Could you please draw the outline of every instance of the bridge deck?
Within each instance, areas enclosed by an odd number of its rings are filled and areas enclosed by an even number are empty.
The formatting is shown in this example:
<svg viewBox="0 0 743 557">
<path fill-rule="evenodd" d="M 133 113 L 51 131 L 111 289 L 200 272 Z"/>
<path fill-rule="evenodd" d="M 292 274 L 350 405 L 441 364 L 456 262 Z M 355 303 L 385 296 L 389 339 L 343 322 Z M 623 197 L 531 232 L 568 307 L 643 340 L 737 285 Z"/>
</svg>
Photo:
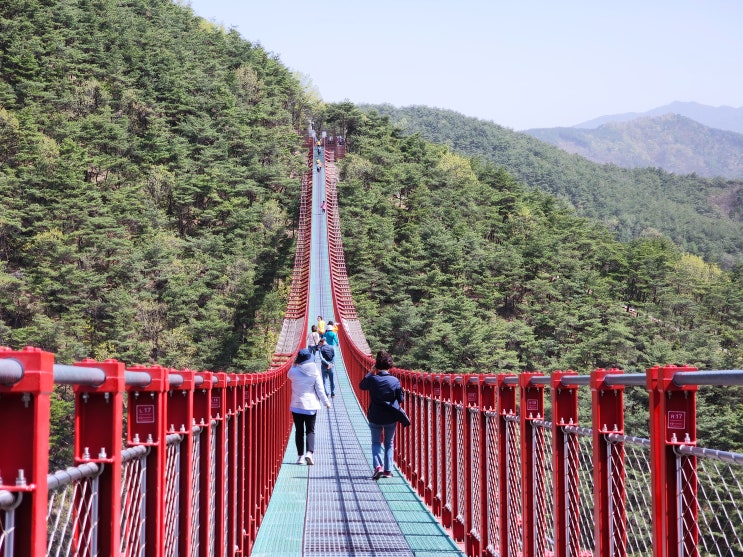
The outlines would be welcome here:
<svg viewBox="0 0 743 557">
<path fill-rule="evenodd" d="M 370 435 L 364 413 L 353 393 L 340 351 L 336 346 L 336 392 L 332 409 L 319 411 L 316 426 L 315 466 L 296 464 L 297 456 L 292 432 L 275 488 L 252 551 L 251 556 L 278 555 L 336 556 L 351 555 L 360 557 L 386 555 L 424 557 L 438 555 L 462 556 L 461 550 L 432 515 L 405 479 L 395 470 L 392 478 L 371 479 Z M 323 186 L 325 171 L 324 167 L 320 172 L 313 171 L 312 258 L 310 297 L 310 324 L 318 314 L 333 320 L 330 286 L 325 216 L 319 208 L 325 194 Z"/>
</svg>

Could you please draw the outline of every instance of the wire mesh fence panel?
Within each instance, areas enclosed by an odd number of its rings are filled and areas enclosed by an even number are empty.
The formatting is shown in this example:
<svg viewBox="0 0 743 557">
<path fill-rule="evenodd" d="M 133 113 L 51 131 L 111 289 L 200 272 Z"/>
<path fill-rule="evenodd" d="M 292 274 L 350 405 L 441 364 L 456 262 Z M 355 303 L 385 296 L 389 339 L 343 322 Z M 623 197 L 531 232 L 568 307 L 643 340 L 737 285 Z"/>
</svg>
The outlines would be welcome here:
<svg viewBox="0 0 743 557">
<path fill-rule="evenodd" d="M 191 471 L 191 503 L 189 507 L 191 510 L 191 545 L 192 555 L 199 555 L 199 550 L 200 510 L 200 471 L 201 441 L 201 435 L 202 429 L 197 426 L 192 429 L 193 444 L 190 461 Z"/>
<path fill-rule="evenodd" d="M 592 453 L 593 455 L 592 430 L 576 426 L 564 427 L 566 435 L 566 441 L 570 447 L 570 453 L 569 466 L 576 468 L 570 471 L 577 480 L 568 493 L 570 509 L 573 513 L 571 518 L 577 513 L 578 528 L 576 536 L 571 537 L 570 548 L 575 551 L 571 555 L 582 555 L 588 552 L 592 553 L 595 546 L 594 529 L 594 485 Z M 577 531 L 572 528 L 568 531 L 571 535 Z"/>
<path fill-rule="evenodd" d="M 455 437 L 457 441 L 456 478 L 457 498 L 456 519 L 462 523 L 465 523 L 465 515 L 466 501 L 470 495 L 466 493 L 465 484 L 465 436 L 464 426 L 465 418 L 465 407 L 459 404 L 455 406 L 456 428 Z"/>
<path fill-rule="evenodd" d="M 63 556 L 96 555 L 98 550 L 95 544 L 97 539 L 96 532 L 98 525 L 98 478 L 103 469 L 101 465 L 89 463 L 50 474 L 48 478 L 49 491 L 47 517 L 47 556 Z"/>
<path fill-rule="evenodd" d="M 217 476 L 216 471 L 216 451 L 217 429 L 217 421 L 211 420 L 209 434 L 211 438 L 211 453 L 209 459 L 210 468 L 209 471 L 209 507 L 208 511 L 210 516 L 208 537 L 209 541 L 209 555 L 214 555 L 216 544 L 216 512 L 217 502 L 216 498 L 217 492 L 216 480 Z"/>
<path fill-rule="evenodd" d="M 445 461 L 445 447 L 446 443 L 443 444 L 437 441 L 434 445 L 436 453 L 433 459 L 435 463 L 436 469 L 434 491 L 434 497 L 440 501 L 444 501 L 443 484 Z M 443 408 L 441 401 L 436 400 L 435 404 L 436 426 L 438 427 L 442 424 Z M 440 439 L 438 431 L 437 434 L 437 439 Z"/>
<path fill-rule="evenodd" d="M 423 464 L 427 447 L 424 440 L 424 427 L 415 427 L 414 458 L 414 470 L 417 480 L 417 485 L 425 485 L 426 479 L 426 472 Z M 414 402 L 416 415 L 420 417 L 424 415 L 425 399 L 421 396 L 416 394 Z"/>
<path fill-rule="evenodd" d="M 22 493 L 15 493 L 4 490 L 0 490 L 0 554 L 5 555 L 14 555 L 15 523 L 15 510 L 22 500 L 23 496 Z"/>
<path fill-rule="evenodd" d="M 171 434 L 166 437 L 166 465 L 165 490 L 166 494 L 165 509 L 165 547 L 166 555 L 178 555 L 179 528 L 179 519 L 180 499 L 179 495 L 180 471 L 180 448 L 183 436 L 179 434 Z"/>
<path fill-rule="evenodd" d="M 433 485 L 434 471 L 434 466 L 438 455 L 430 454 L 435 450 L 438 443 L 434 442 L 436 432 L 433 420 L 435 408 L 433 399 L 429 398 L 426 401 L 426 421 L 425 425 L 426 431 L 427 447 L 428 455 L 426 460 L 425 477 L 425 486 L 430 493 L 435 493 L 435 486 Z"/>
<path fill-rule="evenodd" d="M 500 491 L 501 472 L 500 467 L 500 457 L 498 447 L 499 428 L 500 418 L 497 412 L 485 412 L 485 427 L 486 449 L 485 453 L 487 476 L 486 480 L 488 495 L 486 514 L 487 522 L 487 534 L 484 546 L 492 556 L 500 553 L 501 541 L 502 534 L 500 524 L 501 519 L 499 502 L 502 498 Z"/>
<path fill-rule="evenodd" d="M 122 453 L 122 461 L 121 512 L 120 523 L 121 533 L 121 554 L 130 557 L 143 556 L 146 548 L 145 526 L 146 514 L 146 474 L 147 470 L 146 459 L 150 449 L 143 446 L 138 446 L 126 449 Z"/>
<path fill-rule="evenodd" d="M 652 534 L 652 523 L 649 512 L 652 508 L 651 485 L 650 439 L 614 434 L 608 436 L 609 441 L 610 457 L 613 484 L 620 488 L 612 491 L 611 503 L 613 508 L 612 517 L 613 539 L 622 546 L 619 550 L 628 555 L 653 555 Z M 619 492 L 624 493 L 624 497 L 618 496 Z"/>
<path fill-rule="evenodd" d="M 469 408 L 470 432 L 470 437 L 469 444 L 471 448 L 471 495 L 467 499 L 470 503 L 470 510 L 472 518 L 472 523 L 469 528 L 477 538 L 482 540 L 484 534 L 481 530 L 483 501 L 482 500 L 482 487 L 481 468 L 482 456 L 481 452 L 482 444 L 481 440 L 482 434 L 480 423 L 481 412 L 479 408 Z"/>
<path fill-rule="evenodd" d="M 682 538 L 687 546 L 698 535 L 697 547 L 683 547 L 690 554 L 697 550 L 699 556 L 736 556 L 743 555 L 743 462 L 743 454 L 712 450 L 696 447 L 682 446 L 677 448 L 677 470 L 681 477 L 681 486 L 696 484 L 696 501 L 684 496 L 684 490 L 681 490 L 682 517 L 689 517 L 681 526 L 685 534 Z M 687 511 L 696 503 L 696 513 Z"/>
<path fill-rule="evenodd" d="M 229 549 L 228 538 L 228 513 L 230 509 L 229 502 L 229 494 L 232 487 L 229 482 L 231 476 L 230 471 L 230 442 L 225 443 L 224 460 L 221 467 L 224 471 L 224 492 L 222 504 L 223 522 L 223 541 L 222 545 L 226 557 Z M 225 439 L 229 440 L 232 421 L 230 416 L 226 416 L 223 422 L 224 426 L 224 433 Z"/>
<path fill-rule="evenodd" d="M 452 487 L 454 474 L 452 464 L 453 460 L 452 417 L 453 408 L 451 403 L 444 403 L 444 426 L 445 442 L 444 446 L 445 452 L 445 472 L 446 476 L 444 497 L 443 502 L 443 507 L 447 509 L 453 514 L 457 510 L 453 508 L 453 491 Z"/>
<path fill-rule="evenodd" d="M 507 436 L 506 444 L 507 456 L 506 472 L 507 476 L 507 498 L 508 550 L 510 555 L 521 555 L 523 543 L 523 517 L 521 491 L 522 493 L 521 460 L 520 427 L 518 416 L 509 415 L 505 417 L 505 424 Z"/>
<path fill-rule="evenodd" d="M 555 495 L 554 491 L 553 472 L 552 423 L 535 419 L 534 424 L 532 444 L 535 466 L 533 471 L 535 492 L 534 496 L 535 506 L 535 543 L 536 555 L 540 557 L 553 554 L 555 549 L 554 514 Z"/>
</svg>

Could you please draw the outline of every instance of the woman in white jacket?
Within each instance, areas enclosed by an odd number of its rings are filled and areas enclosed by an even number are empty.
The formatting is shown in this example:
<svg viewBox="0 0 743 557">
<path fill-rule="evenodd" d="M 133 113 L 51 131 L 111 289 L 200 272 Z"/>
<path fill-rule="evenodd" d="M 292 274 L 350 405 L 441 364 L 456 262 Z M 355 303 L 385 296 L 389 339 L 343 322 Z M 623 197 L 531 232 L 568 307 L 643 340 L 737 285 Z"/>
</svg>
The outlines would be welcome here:
<svg viewBox="0 0 743 557">
<path fill-rule="evenodd" d="M 309 350 L 301 349 L 298 353 L 293 365 L 287 375 L 292 384 L 292 396 L 290 406 L 295 426 L 295 439 L 298 455 L 297 465 L 305 462 L 309 465 L 314 464 L 314 458 L 315 424 L 317 411 L 321 408 L 321 404 L 331 409 L 331 404 L 325 392 L 320 372 Z M 307 450 L 305 453 L 305 436 Z"/>
</svg>

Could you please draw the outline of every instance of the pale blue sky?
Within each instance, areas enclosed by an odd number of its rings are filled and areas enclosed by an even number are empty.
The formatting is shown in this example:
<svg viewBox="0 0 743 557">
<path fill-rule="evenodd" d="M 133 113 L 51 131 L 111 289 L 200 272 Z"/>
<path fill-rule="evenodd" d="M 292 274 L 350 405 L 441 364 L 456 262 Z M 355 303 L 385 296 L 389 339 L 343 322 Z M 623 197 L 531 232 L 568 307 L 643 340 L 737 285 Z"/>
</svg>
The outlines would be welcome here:
<svg viewBox="0 0 743 557">
<path fill-rule="evenodd" d="M 285 66 L 308 76 L 326 102 L 389 103 L 400 107 L 414 104 L 449 109 L 518 130 L 536 127 L 570 126 L 604 115 L 648 110 L 676 101 L 693 101 L 712 106 L 743 107 L 743 0 L 623 0 L 615 3 L 602 0 L 347 0 L 181 0 L 199 15 L 227 28 L 235 28 L 246 39 L 277 55 Z"/>
</svg>

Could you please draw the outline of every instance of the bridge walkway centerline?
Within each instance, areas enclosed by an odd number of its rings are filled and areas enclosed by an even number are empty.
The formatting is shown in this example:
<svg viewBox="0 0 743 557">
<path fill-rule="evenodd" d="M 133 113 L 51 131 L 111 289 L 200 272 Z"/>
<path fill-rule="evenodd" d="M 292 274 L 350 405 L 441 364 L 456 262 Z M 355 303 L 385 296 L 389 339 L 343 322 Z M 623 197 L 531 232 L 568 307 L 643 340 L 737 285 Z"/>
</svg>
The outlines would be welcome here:
<svg viewBox="0 0 743 557">
<path fill-rule="evenodd" d="M 339 346 L 336 350 L 335 367 L 336 397 L 331 399 L 333 407 L 319 411 L 316 424 L 315 465 L 298 464 L 293 429 L 290 436 L 274 490 L 251 552 L 253 557 L 282 555 L 325 556 L 378 556 L 383 555 L 429 557 L 440 555 L 463 556 L 462 552 L 396 468 L 392 478 L 371 479 L 370 434 L 364 412 L 354 394 Z M 327 320 L 334 320 L 328 254 L 326 216 L 320 207 L 325 195 L 325 171 L 330 162 L 325 164 L 318 173 L 313 164 L 311 265 L 308 328 L 320 314 Z"/>
</svg>

